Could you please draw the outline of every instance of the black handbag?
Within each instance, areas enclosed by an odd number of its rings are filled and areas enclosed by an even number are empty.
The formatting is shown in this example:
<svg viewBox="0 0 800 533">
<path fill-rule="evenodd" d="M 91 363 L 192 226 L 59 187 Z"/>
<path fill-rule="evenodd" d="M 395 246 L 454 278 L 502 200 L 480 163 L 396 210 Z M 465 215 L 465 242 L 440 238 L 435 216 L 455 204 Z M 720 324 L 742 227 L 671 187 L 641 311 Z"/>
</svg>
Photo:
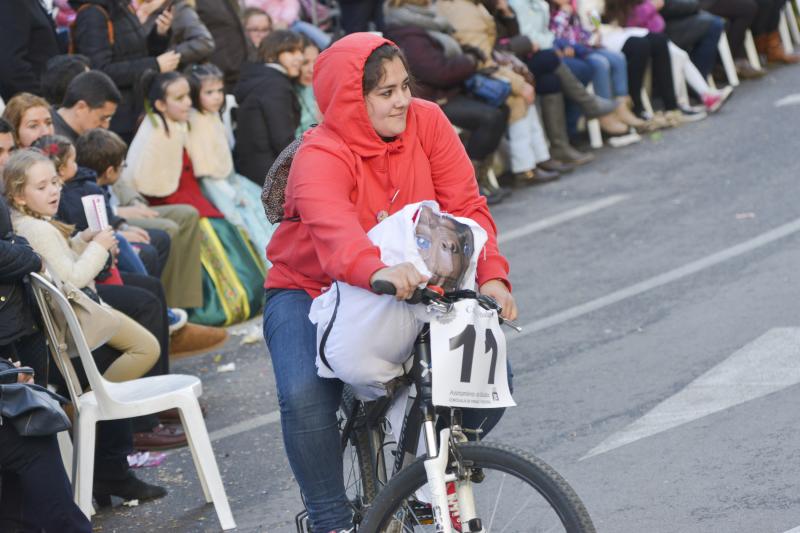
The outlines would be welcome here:
<svg viewBox="0 0 800 533">
<path fill-rule="evenodd" d="M 9 378 L 14 379 L 12 383 L 0 384 L 0 424 L 10 421 L 21 436 L 41 436 L 52 435 L 70 428 L 72 424 L 60 405 L 68 403 L 67 399 L 39 385 L 16 383 L 17 374 L 24 373 L 32 374 L 33 370 L 29 367 L 16 368 L 5 360 L 0 360 L 0 382 L 6 382 Z"/>
</svg>

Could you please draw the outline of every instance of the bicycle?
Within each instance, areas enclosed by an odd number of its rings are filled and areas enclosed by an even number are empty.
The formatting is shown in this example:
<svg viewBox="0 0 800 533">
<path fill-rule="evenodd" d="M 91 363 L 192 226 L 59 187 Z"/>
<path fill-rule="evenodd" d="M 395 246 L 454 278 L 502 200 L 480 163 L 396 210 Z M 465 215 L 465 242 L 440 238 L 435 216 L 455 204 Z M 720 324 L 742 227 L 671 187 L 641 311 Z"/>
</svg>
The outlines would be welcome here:
<svg viewBox="0 0 800 533">
<path fill-rule="evenodd" d="M 480 439 L 480 430 L 473 432 L 462 427 L 460 408 L 434 406 L 430 324 L 425 324 L 414 345 L 412 366 L 408 374 L 387 384 L 387 396 L 373 402 L 361 402 L 346 393 L 342 406 L 342 446 L 346 464 L 350 462 L 349 492 L 357 531 L 365 533 L 434 531 L 438 533 L 506 531 L 564 531 L 568 533 L 596 533 L 588 511 L 564 478 L 542 460 L 528 453 L 503 444 L 469 441 L 468 434 Z M 417 291 L 409 303 L 427 305 L 444 314 L 451 312 L 458 302 L 470 300 L 499 317 L 502 310 L 492 298 L 465 290 L 444 293 L 430 287 Z M 393 396 L 413 383 L 418 393 L 403 421 L 397 443 L 387 442 L 386 414 Z M 378 294 L 395 294 L 394 285 L 379 281 L 372 288 Z M 421 433 L 424 437 L 425 454 L 418 458 L 412 453 Z M 465 361 L 461 371 L 471 365 L 470 347 L 462 340 Z M 489 381 L 494 380 L 494 351 Z M 446 427 L 437 427 L 444 419 L 448 420 Z M 391 443 L 397 445 L 393 451 L 386 450 Z M 390 476 L 386 465 L 393 462 Z"/>
</svg>

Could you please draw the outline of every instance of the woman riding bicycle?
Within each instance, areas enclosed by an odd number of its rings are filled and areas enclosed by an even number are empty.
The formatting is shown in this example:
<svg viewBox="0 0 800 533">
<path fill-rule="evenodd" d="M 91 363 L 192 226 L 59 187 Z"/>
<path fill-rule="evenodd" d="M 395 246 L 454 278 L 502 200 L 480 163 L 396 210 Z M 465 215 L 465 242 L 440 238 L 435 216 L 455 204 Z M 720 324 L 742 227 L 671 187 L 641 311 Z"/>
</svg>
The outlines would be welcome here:
<svg viewBox="0 0 800 533">
<path fill-rule="evenodd" d="M 285 194 L 284 220 L 270 241 L 266 254 L 273 265 L 267 277 L 264 334 L 272 360 L 278 391 L 284 442 L 290 465 L 299 483 L 314 533 L 351 529 L 352 517 L 344 487 L 336 412 L 341 400 L 342 381 L 317 377 L 316 365 L 316 329 L 308 317 L 311 301 L 336 279 L 368 290 L 374 280 L 390 281 L 397 289 L 397 299 L 406 299 L 427 279 L 409 263 L 389 267 L 381 261 L 379 251 L 365 234 L 380 221 L 409 204 L 435 199 L 444 211 L 476 221 L 490 236 L 478 262 L 477 279 L 480 291 L 495 298 L 503 309 L 503 318 L 514 320 L 517 312 L 508 277 L 508 263 L 497 250 L 496 229 L 484 198 L 479 195 L 472 165 L 455 131 L 436 104 L 412 98 L 407 64 L 400 50 L 390 41 L 365 32 L 345 36 L 321 54 L 316 62 L 313 85 L 324 122 L 307 132 L 293 162 Z M 482 428 L 490 428 L 497 420 L 488 420 Z M 464 412 L 464 426 L 470 417 Z"/>
</svg>

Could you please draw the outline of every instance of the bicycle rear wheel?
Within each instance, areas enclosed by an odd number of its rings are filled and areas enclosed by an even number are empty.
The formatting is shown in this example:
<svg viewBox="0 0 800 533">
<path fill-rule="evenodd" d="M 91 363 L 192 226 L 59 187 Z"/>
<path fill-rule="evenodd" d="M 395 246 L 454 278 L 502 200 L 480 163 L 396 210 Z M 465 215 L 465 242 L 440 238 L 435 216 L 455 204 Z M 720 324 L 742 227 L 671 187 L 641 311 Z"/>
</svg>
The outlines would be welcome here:
<svg viewBox="0 0 800 533">
<path fill-rule="evenodd" d="M 340 411 L 340 425 L 345 426 L 348 417 L 354 416 L 349 434 L 343 450 L 343 477 L 347 494 L 354 511 L 354 518 L 357 523 L 362 519 L 368 505 L 373 501 L 386 479 L 386 470 L 381 449 L 384 434 L 378 429 L 366 429 L 365 420 L 364 406 L 354 398 L 350 387 L 345 386 Z"/>
<path fill-rule="evenodd" d="M 451 452 L 451 459 L 448 471 L 457 472 L 459 464 L 469 473 L 475 508 L 484 531 L 525 532 L 595 533 L 595 529 L 585 507 L 568 483 L 551 467 L 534 456 L 504 445 L 491 443 L 464 443 L 457 445 L 455 452 Z M 423 459 L 419 459 L 398 474 L 387 484 L 374 501 L 360 530 L 367 533 L 382 532 L 431 532 L 435 531 L 429 506 L 419 500 L 419 491 L 427 482 Z"/>
</svg>

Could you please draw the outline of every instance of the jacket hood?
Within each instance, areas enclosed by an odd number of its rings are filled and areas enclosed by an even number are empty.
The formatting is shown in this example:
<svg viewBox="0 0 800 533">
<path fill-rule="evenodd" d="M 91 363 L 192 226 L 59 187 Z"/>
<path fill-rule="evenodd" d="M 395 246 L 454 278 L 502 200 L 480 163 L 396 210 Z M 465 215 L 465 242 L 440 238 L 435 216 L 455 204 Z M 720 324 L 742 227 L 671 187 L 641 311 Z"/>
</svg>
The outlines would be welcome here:
<svg viewBox="0 0 800 533">
<path fill-rule="evenodd" d="M 78 184 L 80 182 L 90 181 L 95 184 L 97 179 L 97 174 L 95 171 L 85 167 L 78 167 L 77 173 L 71 180 L 67 181 L 65 185 L 72 183 Z"/>
<path fill-rule="evenodd" d="M 266 66 L 266 64 L 261 62 L 246 62 L 241 67 L 239 80 L 234 89 L 234 95 L 237 101 L 241 104 L 249 95 L 255 91 L 264 80 L 272 75 L 282 75 L 279 71 L 273 68 Z"/>
<path fill-rule="evenodd" d="M 379 47 L 385 44 L 395 45 L 392 41 L 369 33 L 353 33 L 339 40 L 320 54 L 315 65 L 313 81 L 314 93 L 321 112 L 324 116 L 323 125 L 338 135 L 352 151 L 362 156 L 374 156 L 386 152 L 388 143 L 384 142 L 375 131 L 368 116 L 364 97 L 362 91 L 362 82 L 365 63 L 370 54 Z M 409 125 L 412 119 L 412 109 L 410 106 L 408 119 Z"/>
</svg>

